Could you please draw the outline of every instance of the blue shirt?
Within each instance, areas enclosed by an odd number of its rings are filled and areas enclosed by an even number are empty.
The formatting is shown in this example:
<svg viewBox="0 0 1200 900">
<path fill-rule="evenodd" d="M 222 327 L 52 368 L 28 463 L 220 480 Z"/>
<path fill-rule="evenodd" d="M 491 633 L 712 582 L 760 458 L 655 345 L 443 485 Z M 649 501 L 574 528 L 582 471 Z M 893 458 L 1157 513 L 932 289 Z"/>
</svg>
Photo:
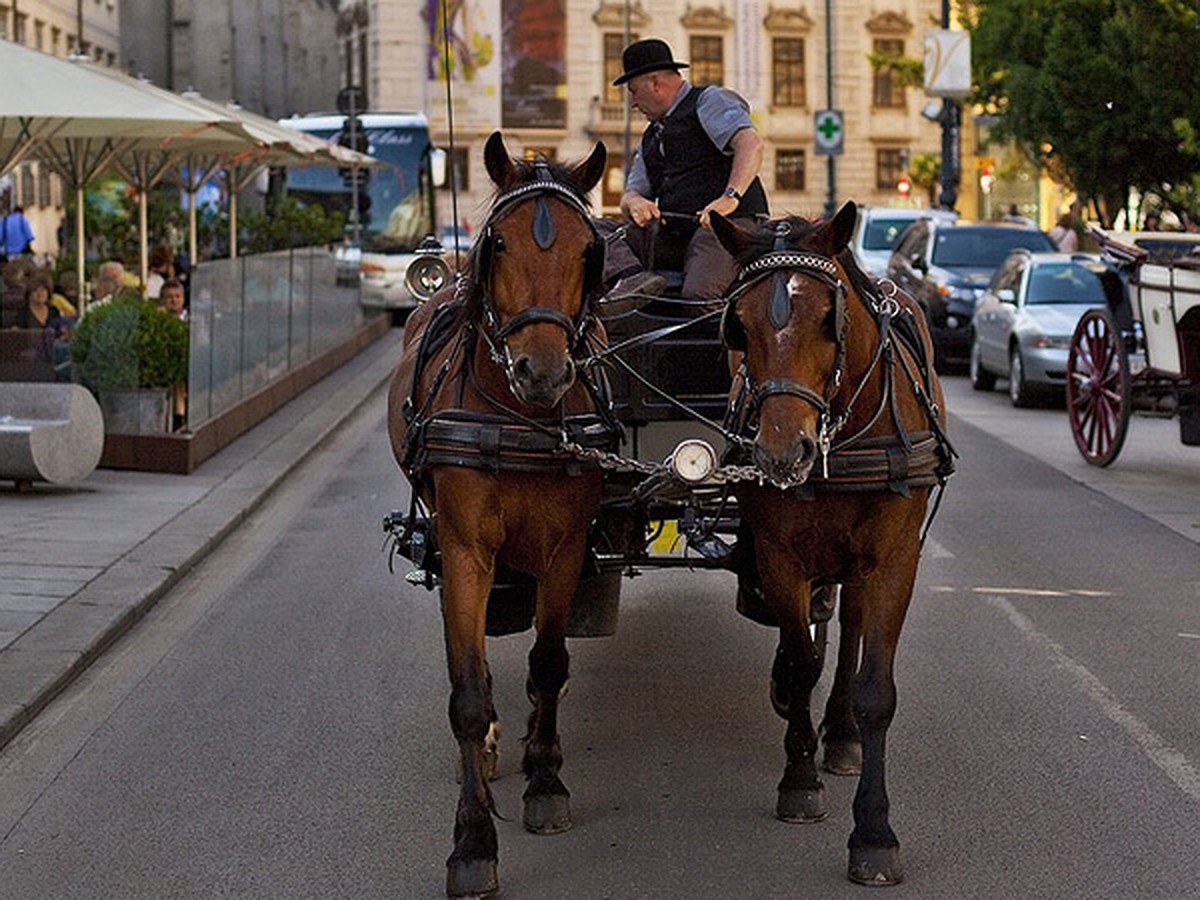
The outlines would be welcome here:
<svg viewBox="0 0 1200 900">
<path fill-rule="evenodd" d="M 696 113 L 702 127 L 715 146 L 731 154 L 726 148 L 735 133 L 745 127 L 753 127 L 748 103 L 739 95 L 730 89 L 711 85 L 701 94 L 696 106 Z M 649 199 L 651 192 L 649 178 L 642 155 L 642 146 L 640 141 L 626 181 L 626 190 L 633 190 Z M 686 80 L 664 117 L 670 116 L 692 87 Z"/>
<path fill-rule="evenodd" d="M 3 221 L 0 225 L 0 235 L 3 239 L 3 251 L 10 256 L 14 256 L 23 252 L 28 244 L 34 240 L 34 234 L 30 224 L 23 214 L 14 212 L 4 217 Z"/>
</svg>

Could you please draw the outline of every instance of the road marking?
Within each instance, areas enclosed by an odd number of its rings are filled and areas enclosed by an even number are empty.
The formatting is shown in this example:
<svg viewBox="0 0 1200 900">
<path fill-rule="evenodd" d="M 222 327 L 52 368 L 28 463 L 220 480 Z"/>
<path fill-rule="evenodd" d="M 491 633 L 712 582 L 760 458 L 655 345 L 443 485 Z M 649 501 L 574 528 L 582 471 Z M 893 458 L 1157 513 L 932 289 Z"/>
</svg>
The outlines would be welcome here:
<svg viewBox="0 0 1200 900">
<path fill-rule="evenodd" d="M 1105 597 L 1112 596 L 1112 592 L 1083 589 L 1046 589 L 1013 587 L 1009 588 L 993 587 L 976 587 L 971 590 L 976 593 L 992 596 L 1001 595 L 1010 596 L 1051 597 L 1081 596 L 1086 597 Z"/>
<path fill-rule="evenodd" d="M 1200 634 L 1190 633 L 1178 633 L 1177 637 L 1188 639 L 1200 640 Z"/>
<path fill-rule="evenodd" d="M 1087 668 L 1073 659 L 1056 641 L 1037 629 L 1033 622 L 1002 597 L 992 596 L 988 600 L 1004 614 L 1029 642 L 1050 656 L 1054 663 L 1072 676 L 1085 693 L 1097 704 L 1104 715 L 1127 733 L 1149 759 L 1186 795 L 1196 802 L 1200 802 L 1200 772 L 1190 763 L 1185 755 L 1171 746 L 1145 723 L 1123 707 L 1117 697 Z"/>
<path fill-rule="evenodd" d="M 954 554 L 933 538 L 927 538 L 923 552 L 931 558 L 954 559 Z"/>
</svg>

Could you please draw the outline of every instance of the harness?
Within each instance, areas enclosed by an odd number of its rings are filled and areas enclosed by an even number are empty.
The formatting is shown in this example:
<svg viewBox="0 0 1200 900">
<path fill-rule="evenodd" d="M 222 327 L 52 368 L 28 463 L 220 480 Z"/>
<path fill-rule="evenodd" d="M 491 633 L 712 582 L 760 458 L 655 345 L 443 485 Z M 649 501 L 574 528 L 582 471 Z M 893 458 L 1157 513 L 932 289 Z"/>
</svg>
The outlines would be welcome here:
<svg viewBox="0 0 1200 900">
<path fill-rule="evenodd" d="M 545 163 L 535 164 L 534 180 L 507 191 L 496 199 L 474 253 L 470 274 L 460 276 L 453 299 L 437 311 L 420 338 L 410 392 L 402 410 L 407 425 L 403 469 L 416 484 L 435 466 L 458 466 L 497 474 L 513 472 L 576 475 L 591 465 L 563 448 L 568 442 L 595 450 L 615 450 L 623 431 L 613 415 L 607 380 L 592 377 L 590 337 L 597 321 L 591 306 L 601 284 L 606 244 L 598 234 L 583 202 L 571 188 L 554 180 Z M 574 317 L 551 307 L 527 307 L 501 323 L 491 290 L 496 257 L 507 249 L 495 226 L 519 204 L 531 200 L 536 203 L 531 235 L 541 250 L 550 248 L 557 236 L 548 200 L 551 196 L 564 202 L 587 222 L 593 238 L 584 252 L 582 300 Z M 557 415 L 535 419 L 518 412 L 505 399 L 492 396 L 479 381 L 472 362 L 478 338 L 486 343 L 490 360 L 504 370 L 511 386 L 514 374 L 507 338 L 518 330 L 537 323 L 549 323 L 564 329 L 579 381 L 589 395 L 596 413 L 568 416 L 559 408 Z M 468 382 L 493 410 L 489 413 L 455 408 L 433 412 L 434 402 L 450 387 L 449 374 L 459 365 L 458 404 L 462 404 Z M 454 340 L 423 399 L 417 393 L 428 366 Z M 471 300 L 478 304 L 478 315 L 470 316 Z"/>
<path fill-rule="evenodd" d="M 792 316 L 791 276 L 816 280 L 833 291 L 835 360 L 823 393 L 793 379 L 777 378 L 755 384 L 743 360 L 740 372 L 740 389 L 731 400 L 725 427 L 737 437 L 727 448 L 725 461 L 734 464 L 749 461 L 760 407 L 768 397 L 784 394 L 797 397 L 814 407 L 820 416 L 816 440 L 822 464 L 802 483 L 776 483 L 780 489 L 799 489 L 804 492 L 888 490 L 906 497 L 912 487 L 942 486 L 954 470 L 953 457 L 957 455 L 942 428 L 933 391 L 935 373 L 911 310 L 896 301 L 897 288 L 889 281 L 882 290 L 861 272 L 847 250 L 836 259 L 817 254 L 786 249 L 790 223 L 776 223 L 774 249 L 744 266 L 728 299 L 721 326 L 722 340 L 729 349 L 745 350 L 747 337 L 736 312 L 738 302 L 752 288 L 768 277 L 774 279 L 766 317 L 773 327 L 782 331 Z M 871 359 L 844 403 L 836 403 L 845 376 L 846 336 L 849 326 L 848 287 L 842 273 L 875 321 L 877 336 Z M 911 432 L 902 421 L 897 397 L 897 367 L 902 371 L 924 413 L 926 428 Z M 850 435 L 844 432 L 871 377 L 881 368 L 884 382 L 878 403 L 863 425 Z M 890 414 L 894 434 L 866 437 L 885 414 Z"/>
</svg>

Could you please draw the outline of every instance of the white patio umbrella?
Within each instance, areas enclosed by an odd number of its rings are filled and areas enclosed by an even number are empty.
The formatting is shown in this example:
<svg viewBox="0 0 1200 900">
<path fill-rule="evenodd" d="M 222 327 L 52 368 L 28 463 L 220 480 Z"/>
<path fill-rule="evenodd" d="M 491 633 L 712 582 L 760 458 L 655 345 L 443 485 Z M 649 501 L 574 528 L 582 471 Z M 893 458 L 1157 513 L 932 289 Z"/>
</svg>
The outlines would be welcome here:
<svg viewBox="0 0 1200 900">
<path fill-rule="evenodd" d="M 202 147 L 207 152 L 239 153 L 261 147 L 234 118 L 199 107 L 174 94 L 81 61 L 60 59 L 5 40 L 0 42 L 0 160 L 0 175 L 34 154 L 55 168 L 77 195 L 76 243 L 81 302 L 84 294 L 83 188 L 120 154 L 136 152 L 177 153 Z"/>
<path fill-rule="evenodd" d="M 386 165 L 382 161 L 307 133 L 282 125 L 271 119 L 244 109 L 236 104 L 221 104 L 206 98 L 194 91 L 186 91 L 181 96 L 208 108 L 228 114 L 237 119 L 247 131 L 267 148 L 257 156 L 239 156 L 229 160 L 224 168 L 229 197 L 230 256 L 237 257 L 237 193 L 251 182 L 262 167 L 268 165 L 306 166 L 311 165 L 331 165 L 366 168 Z"/>
</svg>

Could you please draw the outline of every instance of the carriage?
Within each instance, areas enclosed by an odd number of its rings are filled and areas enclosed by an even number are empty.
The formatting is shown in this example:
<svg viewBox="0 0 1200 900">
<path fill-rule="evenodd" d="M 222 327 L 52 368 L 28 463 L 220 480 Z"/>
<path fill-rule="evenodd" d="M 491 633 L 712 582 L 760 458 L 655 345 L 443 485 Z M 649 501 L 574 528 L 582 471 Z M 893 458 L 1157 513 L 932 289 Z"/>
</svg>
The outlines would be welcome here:
<svg viewBox="0 0 1200 900">
<path fill-rule="evenodd" d="M 725 568 L 738 573 L 738 611 L 780 632 L 771 674 L 771 705 L 787 723 L 785 771 L 777 788 L 776 817 L 789 822 L 820 821 L 830 812 L 819 770 L 859 776 L 847 874 L 852 881 L 876 886 L 903 880 L 898 841 L 890 828 L 884 774 L 885 736 L 895 710 L 894 654 L 915 579 L 930 504 L 954 468 L 928 332 L 917 303 L 861 273 L 848 248 L 856 210 L 850 202 L 831 220 L 814 223 L 793 217 L 742 224 L 713 215 L 712 228 L 739 265 L 739 279 L 715 305 L 672 295 L 622 309 L 596 309 L 605 244 L 583 200 L 605 170 L 603 144 L 577 166 L 511 159 L 498 132 L 485 147 L 485 164 L 498 193 L 462 277 L 433 296 L 409 320 L 400 364 L 390 390 L 388 424 L 394 455 L 413 487 L 411 507 L 384 518 L 395 551 L 415 563 L 408 580 L 440 591 L 451 685 L 450 721 L 459 744 L 462 782 L 446 885 L 449 896 L 488 896 L 498 891 L 496 834 L 488 778 L 494 767 L 496 726 L 484 637 L 535 629 L 526 687 L 532 706 L 523 752 L 525 829 L 542 835 L 562 832 L 572 825 L 556 713 L 569 670 L 565 637 L 612 634 L 622 574 L 653 567 Z M 808 706 L 824 663 L 824 636 L 835 585 L 840 585 L 838 661 L 818 736 Z"/>
<path fill-rule="evenodd" d="M 1092 236 L 1099 242 L 1107 269 L 1104 278 L 1107 305 L 1083 314 L 1068 346 L 1067 408 L 1075 444 L 1087 463 L 1102 467 L 1112 464 L 1121 452 L 1133 414 L 1179 418 L 1181 443 L 1200 447 L 1200 235 L 1184 233 L 1139 233 L 1107 234 L 1093 228 Z"/>
</svg>

